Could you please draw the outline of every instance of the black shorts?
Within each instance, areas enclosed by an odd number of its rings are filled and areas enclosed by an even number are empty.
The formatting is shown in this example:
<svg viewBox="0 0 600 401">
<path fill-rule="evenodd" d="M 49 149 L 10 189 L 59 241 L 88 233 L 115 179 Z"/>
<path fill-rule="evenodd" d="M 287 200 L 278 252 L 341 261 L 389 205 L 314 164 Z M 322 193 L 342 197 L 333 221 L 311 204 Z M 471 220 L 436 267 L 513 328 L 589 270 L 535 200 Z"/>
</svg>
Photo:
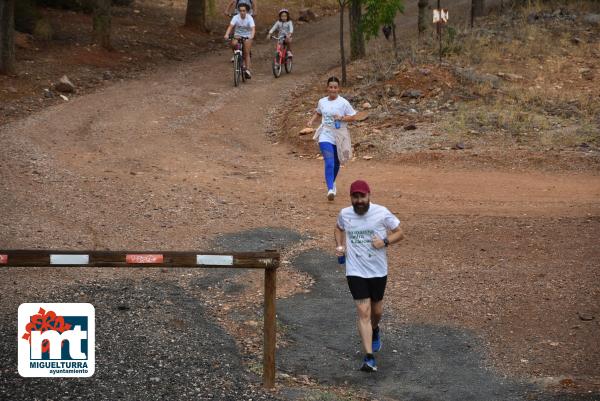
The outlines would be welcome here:
<svg viewBox="0 0 600 401">
<path fill-rule="evenodd" d="M 350 291 L 354 300 L 370 298 L 373 302 L 378 302 L 383 299 L 387 280 L 387 276 L 382 277 L 366 278 L 355 276 L 347 276 L 347 280 Z"/>
</svg>

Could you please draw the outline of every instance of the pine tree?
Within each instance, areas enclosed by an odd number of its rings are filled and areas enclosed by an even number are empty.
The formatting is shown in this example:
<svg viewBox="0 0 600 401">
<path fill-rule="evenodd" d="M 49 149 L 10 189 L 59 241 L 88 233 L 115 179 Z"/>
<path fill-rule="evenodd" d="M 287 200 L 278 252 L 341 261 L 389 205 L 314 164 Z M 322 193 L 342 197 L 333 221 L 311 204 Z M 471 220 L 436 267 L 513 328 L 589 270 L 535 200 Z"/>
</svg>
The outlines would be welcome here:
<svg viewBox="0 0 600 401">
<path fill-rule="evenodd" d="M 187 4 L 185 20 L 185 24 L 187 27 L 191 27 L 199 29 L 202 31 L 207 31 L 206 24 L 206 0 L 188 0 Z"/>
<path fill-rule="evenodd" d="M 110 50 L 112 50 L 110 35 L 111 37 L 111 0 L 96 0 L 93 15 L 93 34 L 94 42 L 104 48 Z"/>
<path fill-rule="evenodd" d="M 15 62 L 14 28 L 14 18 L 15 0 L 0 0 L 0 73 L 5 74 L 14 74 L 16 69 Z"/>
</svg>

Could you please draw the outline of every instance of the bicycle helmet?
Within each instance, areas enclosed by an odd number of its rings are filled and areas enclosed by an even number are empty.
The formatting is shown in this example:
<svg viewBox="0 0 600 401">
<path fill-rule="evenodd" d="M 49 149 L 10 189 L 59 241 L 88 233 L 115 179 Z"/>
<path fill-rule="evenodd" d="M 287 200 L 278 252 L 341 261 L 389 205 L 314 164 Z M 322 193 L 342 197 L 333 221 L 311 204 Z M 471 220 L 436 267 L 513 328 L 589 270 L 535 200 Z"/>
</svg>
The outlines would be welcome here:
<svg viewBox="0 0 600 401">
<path fill-rule="evenodd" d="M 281 15 L 282 13 L 286 13 L 289 21 L 290 17 L 289 10 L 287 8 L 283 8 L 279 11 L 278 15 L 281 20 Z"/>
</svg>

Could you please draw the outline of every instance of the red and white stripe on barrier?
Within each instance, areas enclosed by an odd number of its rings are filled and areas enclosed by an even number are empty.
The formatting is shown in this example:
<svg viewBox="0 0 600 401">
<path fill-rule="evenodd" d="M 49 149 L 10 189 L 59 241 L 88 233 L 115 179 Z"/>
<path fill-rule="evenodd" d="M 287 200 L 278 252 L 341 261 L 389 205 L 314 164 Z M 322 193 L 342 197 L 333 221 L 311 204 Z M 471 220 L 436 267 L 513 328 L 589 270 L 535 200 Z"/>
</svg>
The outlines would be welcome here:
<svg viewBox="0 0 600 401">
<path fill-rule="evenodd" d="M 163 263 L 164 259 L 163 254 L 126 254 L 126 263 L 131 264 L 158 264 Z"/>
</svg>

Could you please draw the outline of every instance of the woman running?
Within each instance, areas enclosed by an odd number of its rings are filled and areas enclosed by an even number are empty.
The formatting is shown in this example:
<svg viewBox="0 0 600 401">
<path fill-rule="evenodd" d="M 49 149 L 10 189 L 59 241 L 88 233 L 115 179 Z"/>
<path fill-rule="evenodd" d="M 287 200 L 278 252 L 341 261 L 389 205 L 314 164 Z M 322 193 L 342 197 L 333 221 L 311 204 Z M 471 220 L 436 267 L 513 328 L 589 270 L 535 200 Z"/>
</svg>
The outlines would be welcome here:
<svg viewBox="0 0 600 401">
<path fill-rule="evenodd" d="M 343 97 L 338 95 L 340 88 L 339 79 L 334 76 L 327 79 L 327 88 L 328 96 L 321 98 L 315 111 L 308 123 L 308 127 L 312 126 L 317 117 L 321 116 L 322 120 L 320 125 L 315 134 L 314 139 L 318 140 L 320 150 L 324 160 L 324 173 L 328 191 L 327 195 L 328 201 L 334 201 L 336 194 L 336 190 L 335 181 L 340 168 L 340 163 L 344 163 L 350 159 L 351 155 L 351 151 L 350 138 L 347 129 L 347 123 L 355 120 L 356 112 L 348 101 Z"/>
</svg>

